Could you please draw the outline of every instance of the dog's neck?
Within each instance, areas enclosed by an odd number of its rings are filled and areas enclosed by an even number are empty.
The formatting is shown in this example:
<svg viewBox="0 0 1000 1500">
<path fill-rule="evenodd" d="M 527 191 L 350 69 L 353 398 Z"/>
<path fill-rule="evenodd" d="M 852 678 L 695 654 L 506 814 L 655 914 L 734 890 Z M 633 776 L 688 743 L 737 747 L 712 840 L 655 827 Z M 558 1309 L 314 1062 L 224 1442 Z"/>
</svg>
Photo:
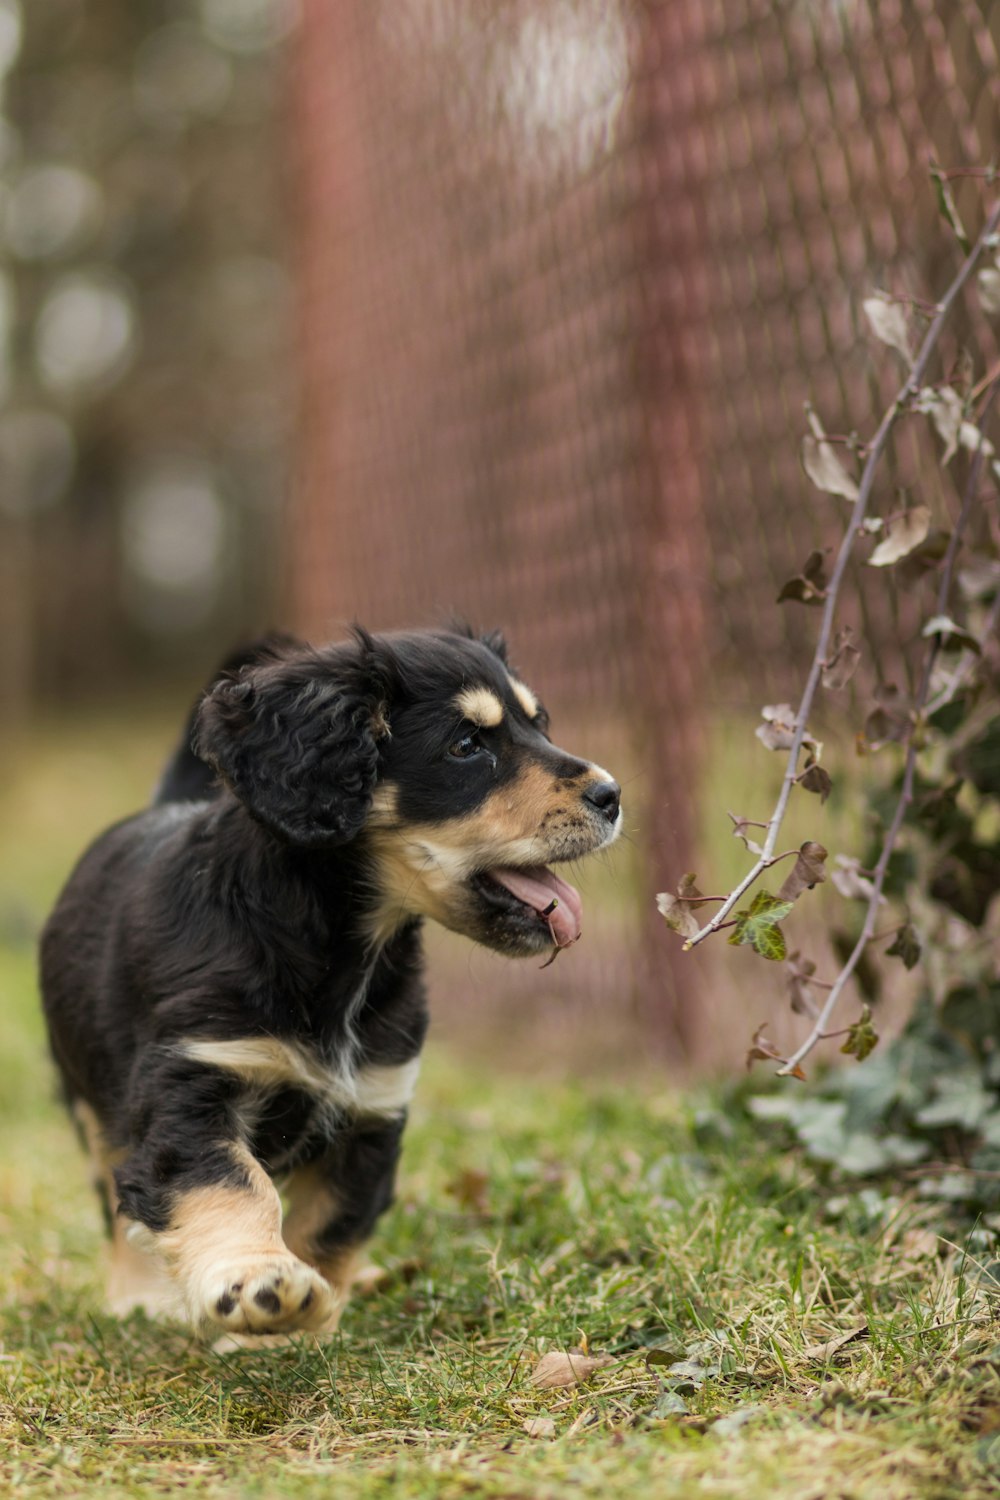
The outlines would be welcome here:
<svg viewBox="0 0 1000 1500">
<path fill-rule="evenodd" d="M 318 850 L 295 848 L 252 818 L 235 798 L 225 797 L 214 816 L 218 832 L 213 863 L 217 898 L 243 914 L 248 937 L 259 953 L 261 993 L 272 1005 L 292 1005 L 318 1033 L 341 1029 L 341 1022 L 353 1028 L 363 1027 L 366 1012 L 378 1013 L 400 974 L 419 971 L 421 920 L 401 913 L 399 923 L 381 930 L 378 941 L 372 941 L 372 912 L 378 908 L 382 894 L 373 886 L 370 868 L 355 844 Z"/>
</svg>

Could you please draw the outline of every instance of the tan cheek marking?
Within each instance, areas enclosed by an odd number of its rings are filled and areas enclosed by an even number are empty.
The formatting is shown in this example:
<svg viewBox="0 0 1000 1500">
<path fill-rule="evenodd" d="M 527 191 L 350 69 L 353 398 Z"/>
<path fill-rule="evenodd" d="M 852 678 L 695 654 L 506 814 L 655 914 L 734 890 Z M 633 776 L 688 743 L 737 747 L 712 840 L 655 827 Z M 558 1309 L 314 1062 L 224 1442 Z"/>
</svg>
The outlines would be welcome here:
<svg viewBox="0 0 1000 1500">
<path fill-rule="evenodd" d="M 500 863 L 525 866 L 545 862 L 548 856 L 546 825 L 552 817 L 569 814 L 571 801 L 549 771 L 530 761 L 516 780 L 496 790 L 474 814 L 440 825 L 412 825 L 396 830 L 373 830 L 371 845 L 382 900 L 371 922 L 370 937 L 375 944 L 385 941 L 408 915 L 423 915 L 448 926 L 455 889 L 477 869 Z"/>
<path fill-rule="evenodd" d="M 469 721 L 485 728 L 494 727 L 500 724 L 504 716 L 504 708 L 500 699 L 490 690 L 484 687 L 467 688 L 454 699 L 456 709 Z"/>
<path fill-rule="evenodd" d="M 505 844 L 541 835 L 545 818 L 559 807 L 556 785 L 551 773 L 536 764 L 530 763 L 515 780 L 493 793 L 476 813 L 462 820 L 460 837 L 463 842 L 471 842 L 495 848 L 499 854 Z"/>
<path fill-rule="evenodd" d="M 529 720 L 533 719 L 538 712 L 538 699 L 527 685 L 515 678 L 510 678 L 510 684 L 512 692 Z"/>
</svg>

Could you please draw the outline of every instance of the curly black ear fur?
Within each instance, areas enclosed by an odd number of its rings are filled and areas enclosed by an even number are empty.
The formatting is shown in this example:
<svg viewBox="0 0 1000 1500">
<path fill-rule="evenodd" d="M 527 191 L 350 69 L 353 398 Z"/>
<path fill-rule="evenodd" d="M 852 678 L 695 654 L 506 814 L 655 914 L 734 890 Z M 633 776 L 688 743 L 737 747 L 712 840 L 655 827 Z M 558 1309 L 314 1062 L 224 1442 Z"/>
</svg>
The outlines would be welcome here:
<svg viewBox="0 0 1000 1500">
<path fill-rule="evenodd" d="M 194 741 L 195 752 L 218 772 L 254 818 L 291 843 L 308 848 L 329 847 L 351 841 L 361 830 L 369 810 L 378 770 L 377 734 L 382 723 L 384 683 L 362 640 L 355 649 L 341 648 L 322 654 L 307 648 L 285 660 L 244 668 L 223 676 L 207 693 L 198 712 Z"/>
<path fill-rule="evenodd" d="M 507 642 L 502 631 L 498 629 L 480 633 L 465 619 L 455 616 L 450 620 L 449 627 L 454 633 L 467 639 L 480 642 L 496 655 L 505 666 L 509 666 Z"/>
</svg>

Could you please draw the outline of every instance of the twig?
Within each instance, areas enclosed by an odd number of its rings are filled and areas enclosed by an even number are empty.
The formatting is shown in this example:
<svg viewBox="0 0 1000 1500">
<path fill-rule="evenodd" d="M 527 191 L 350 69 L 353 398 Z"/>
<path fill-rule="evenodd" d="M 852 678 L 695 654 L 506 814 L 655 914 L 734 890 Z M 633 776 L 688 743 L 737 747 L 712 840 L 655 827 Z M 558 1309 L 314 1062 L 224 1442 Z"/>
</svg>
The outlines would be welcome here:
<svg viewBox="0 0 1000 1500">
<path fill-rule="evenodd" d="M 809 716 L 830 646 L 839 595 L 855 541 L 866 515 L 878 467 L 897 419 L 920 385 L 953 306 L 972 274 L 979 259 L 1000 222 L 1000 200 L 994 206 L 981 233 L 946 292 L 905 381 L 883 417 L 870 448 L 859 485 L 859 490 L 827 590 L 816 647 L 807 681 L 796 716 L 795 729 L 779 797 L 769 822 L 767 836 L 758 862 L 731 893 L 710 922 L 685 942 L 685 951 L 695 947 L 716 931 L 749 887 L 773 864 L 774 850 L 797 773 L 798 762 Z"/>
<path fill-rule="evenodd" d="M 899 797 L 872 879 L 872 889 L 859 938 L 837 977 L 808 1036 L 778 1071 L 778 1076 L 788 1076 L 824 1036 L 841 994 L 854 973 L 863 952 L 873 938 L 888 866 L 906 813 L 912 801 L 918 746 L 917 727 L 922 723 L 935 663 L 941 647 L 941 636 L 933 636 L 926 652 L 908 737 L 903 780 Z M 999 379 L 991 389 L 979 419 L 979 441 L 973 458 L 958 520 L 953 531 L 945 557 L 936 602 L 936 616 L 946 611 L 962 537 L 974 504 L 984 457 L 984 426 L 1000 384 Z"/>
</svg>

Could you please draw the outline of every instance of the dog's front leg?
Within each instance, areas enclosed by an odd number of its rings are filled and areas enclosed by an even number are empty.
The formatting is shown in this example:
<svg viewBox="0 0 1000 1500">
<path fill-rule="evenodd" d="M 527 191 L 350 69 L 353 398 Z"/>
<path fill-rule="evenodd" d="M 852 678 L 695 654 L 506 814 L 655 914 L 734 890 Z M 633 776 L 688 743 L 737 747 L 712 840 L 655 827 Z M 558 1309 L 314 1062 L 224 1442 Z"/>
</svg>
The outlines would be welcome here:
<svg viewBox="0 0 1000 1500">
<path fill-rule="evenodd" d="M 139 1231 L 140 1242 L 163 1262 L 174 1277 L 189 1318 L 199 1329 L 241 1334 L 274 1334 L 323 1328 L 329 1321 L 336 1302 L 326 1279 L 287 1248 L 281 1234 L 282 1211 L 279 1196 L 263 1168 L 243 1146 L 230 1142 L 213 1147 L 194 1162 L 174 1161 L 174 1172 L 164 1181 L 162 1173 L 151 1175 L 142 1151 L 129 1159 L 116 1173 L 121 1212 L 145 1228 Z M 166 1216 L 165 1227 L 152 1228 L 148 1222 Z M 159 1200 L 160 1212 L 150 1212 L 151 1200 Z"/>
<path fill-rule="evenodd" d="M 334 1311 L 323 1332 L 333 1332 L 349 1295 L 351 1283 L 364 1262 L 364 1247 L 379 1217 L 391 1204 L 406 1115 L 402 1113 L 390 1120 L 363 1119 L 344 1126 L 320 1157 L 292 1173 L 285 1187 L 290 1209 L 284 1225 L 285 1242 L 305 1261 L 316 1267 L 330 1286 L 334 1299 Z"/>
</svg>

